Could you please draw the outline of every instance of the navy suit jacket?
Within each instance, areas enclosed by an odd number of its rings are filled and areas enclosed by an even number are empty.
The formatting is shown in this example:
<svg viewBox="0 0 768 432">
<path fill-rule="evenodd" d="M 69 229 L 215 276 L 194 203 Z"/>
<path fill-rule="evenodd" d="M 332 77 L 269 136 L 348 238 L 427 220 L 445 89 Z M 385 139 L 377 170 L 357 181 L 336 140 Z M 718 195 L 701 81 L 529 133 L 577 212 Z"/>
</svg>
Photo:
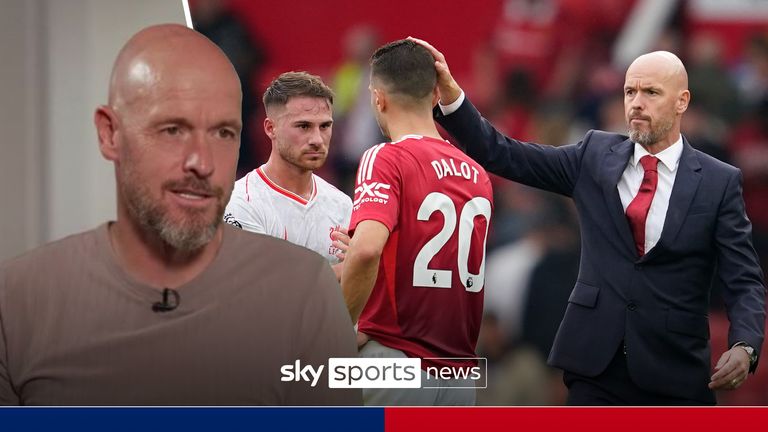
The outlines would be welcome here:
<svg viewBox="0 0 768 432">
<path fill-rule="evenodd" d="M 435 110 L 438 122 L 454 137 L 467 154 L 491 172 L 511 180 L 573 198 L 578 211 L 582 243 L 579 274 L 548 360 L 549 364 L 577 374 L 593 377 L 604 371 L 622 343 L 626 345 L 628 370 L 633 381 L 643 389 L 669 396 L 714 403 L 714 395 L 707 387 L 711 374 L 708 314 L 710 286 L 714 274 L 723 282 L 723 295 L 730 319 L 729 344 L 744 341 L 759 351 L 763 342 L 765 317 L 763 276 L 751 240 L 751 224 L 745 213 L 739 170 L 692 148 L 685 140 L 660 240 L 645 256 L 638 257 L 617 189 L 617 185 L 634 150 L 634 144 L 624 135 L 590 130 L 579 144 L 554 147 L 521 142 L 502 135 L 466 100 L 456 112 L 446 116 Z M 719 355 L 726 347 L 716 347 Z"/>
</svg>

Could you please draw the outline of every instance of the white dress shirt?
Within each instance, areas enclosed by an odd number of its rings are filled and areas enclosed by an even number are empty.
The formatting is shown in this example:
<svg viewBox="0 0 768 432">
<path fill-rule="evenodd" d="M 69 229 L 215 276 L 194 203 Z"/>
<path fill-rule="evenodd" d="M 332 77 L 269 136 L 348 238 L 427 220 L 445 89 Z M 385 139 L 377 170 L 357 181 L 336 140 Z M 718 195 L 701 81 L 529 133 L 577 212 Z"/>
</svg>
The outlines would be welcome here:
<svg viewBox="0 0 768 432">
<path fill-rule="evenodd" d="M 658 166 L 658 184 L 646 221 L 645 250 L 647 254 L 657 243 L 660 238 L 664 224 L 671 194 L 683 148 L 682 136 L 679 136 L 677 141 L 671 146 L 655 155 L 660 160 Z M 627 208 L 638 192 L 644 175 L 644 170 L 639 159 L 650 154 L 641 145 L 634 143 L 634 154 L 630 158 L 617 186 L 623 208 L 625 212 Z M 456 111 L 466 99 L 463 91 L 454 103 L 448 105 L 438 104 L 444 115 L 448 115 Z"/>
<path fill-rule="evenodd" d="M 657 243 L 661 235 L 665 220 L 672 190 L 675 180 L 678 166 L 683 149 L 682 135 L 673 145 L 653 156 L 659 159 L 658 168 L 658 181 L 657 188 L 652 201 L 646 221 L 645 232 L 645 253 L 649 252 Z M 617 186 L 624 212 L 638 193 L 644 174 L 644 170 L 639 160 L 650 153 L 639 144 L 634 143 L 634 153 L 630 158 Z"/>
<path fill-rule="evenodd" d="M 443 115 L 447 115 L 451 114 L 457 110 L 461 105 L 465 99 L 465 95 L 463 91 L 462 91 L 459 97 L 452 103 L 448 105 L 443 105 L 441 100 L 439 102 L 439 106 L 443 114 Z"/>
</svg>

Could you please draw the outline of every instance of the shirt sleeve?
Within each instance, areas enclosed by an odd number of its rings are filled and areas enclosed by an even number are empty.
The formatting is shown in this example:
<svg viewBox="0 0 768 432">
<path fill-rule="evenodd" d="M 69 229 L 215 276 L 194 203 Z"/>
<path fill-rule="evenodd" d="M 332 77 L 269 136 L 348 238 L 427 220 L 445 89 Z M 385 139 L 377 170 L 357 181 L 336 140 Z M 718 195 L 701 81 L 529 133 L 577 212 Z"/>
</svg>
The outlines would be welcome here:
<svg viewBox="0 0 768 432">
<path fill-rule="evenodd" d="M 720 207 L 715 235 L 718 257 L 717 273 L 723 284 L 722 296 L 726 305 L 730 324 L 728 339 L 730 347 L 740 341 L 746 342 L 759 353 L 762 348 L 765 324 L 765 300 L 766 292 L 758 257 L 752 245 L 752 230 L 751 223 L 746 215 L 742 192 L 742 178 L 740 172 L 731 177 Z"/>
<path fill-rule="evenodd" d="M 398 164 L 396 150 L 392 144 L 380 144 L 367 150 L 361 159 L 357 174 L 351 221 L 349 229 L 351 236 L 358 223 L 364 220 L 375 220 L 385 225 L 391 232 L 396 228 L 399 214 L 399 205 L 401 189 L 401 174 Z"/>
<path fill-rule="evenodd" d="M 3 321 L 3 306 L 2 302 L 5 289 L 5 278 L 4 273 L 0 269 L 0 406 L 20 405 L 19 399 L 12 386 L 8 366 L 8 358 L 7 345 L 5 337 L 5 327 Z"/>
<path fill-rule="evenodd" d="M 251 232 L 265 234 L 269 234 L 263 214 L 247 200 L 245 194 L 240 192 L 237 187 L 233 192 L 224 214 L 224 221 L 238 228 Z"/>
<path fill-rule="evenodd" d="M 457 111 L 464 101 L 465 97 L 463 90 L 460 95 L 454 102 L 447 105 L 443 105 L 442 103 L 439 103 L 439 107 L 443 115 L 447 116 Z"/>
</svg>

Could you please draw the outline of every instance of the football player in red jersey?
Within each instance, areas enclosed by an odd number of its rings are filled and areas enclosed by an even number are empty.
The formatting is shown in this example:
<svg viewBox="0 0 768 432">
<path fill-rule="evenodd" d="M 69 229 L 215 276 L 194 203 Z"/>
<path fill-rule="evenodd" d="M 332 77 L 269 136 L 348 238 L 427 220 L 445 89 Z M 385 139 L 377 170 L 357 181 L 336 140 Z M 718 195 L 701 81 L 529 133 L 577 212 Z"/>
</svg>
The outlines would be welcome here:
<svg viewBox="0 0 768 432">
<path fill-rule="evenodd" d="M 470 368 L 476 365 L 473 359 L 482 315 L 486 239 L 492 208 L 492 188 L 485 170 L 440 136 L 433 120 L 432 110 L 439 98 L 434 61 L 428 51 L 412 41 L 400 40 L 388 44 L 376 50 L 371 61 L 371 103 L 382 132 L 393 141 L 374 146 L 363 155 L 358 170 L 350 231 L 352 237 L 342 280 L 343 292 L 353 321 L 357 321 L 362 357 L 409 357 L 422 359 L 422 387 L 426 380 L 440 388 L 403 389 L 364 389 L 364 402 L 373 405 L 415 405 L 474 404 L 475 393 L 470 384 L 461 379 L 440 379 L 426 375 L 426 368 Z"/>
</svg>

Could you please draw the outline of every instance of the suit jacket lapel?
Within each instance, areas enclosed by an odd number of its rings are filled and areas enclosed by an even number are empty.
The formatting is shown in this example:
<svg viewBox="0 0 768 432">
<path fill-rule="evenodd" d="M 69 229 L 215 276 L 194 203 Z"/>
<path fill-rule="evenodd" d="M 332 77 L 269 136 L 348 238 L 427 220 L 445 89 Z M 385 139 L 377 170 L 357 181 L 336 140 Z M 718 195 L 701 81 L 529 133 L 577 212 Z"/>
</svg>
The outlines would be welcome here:
<svg viewBox="0 0 768 432">
<path fill-rule="evenodd" d="M 672 190 L 663 228 L 658 244 L 647 254 L 643 257 L 642 261 L 646 261 L 653 258 L 663 246 L 674 240 L 684 221 L 697 190 L 701 179 L 701 166 L 696 155 L 694 150 L 684 137 L 683 139 L 683 150 Z"/>
<path fill-rule="evenodd" d="M 619 181 L 626 167 L 634 147 L 633 143 L 629 139 L 614 145 L 605 154 L 602 165 L 602 181 L 603 193 L 611 220 L 619 235 L 619 239 L 625 246 L 624 250 L 632 256 L 636 255 L 635 250 L 634 241 L 622 206 L 617 187 Z"/>
</svg>

